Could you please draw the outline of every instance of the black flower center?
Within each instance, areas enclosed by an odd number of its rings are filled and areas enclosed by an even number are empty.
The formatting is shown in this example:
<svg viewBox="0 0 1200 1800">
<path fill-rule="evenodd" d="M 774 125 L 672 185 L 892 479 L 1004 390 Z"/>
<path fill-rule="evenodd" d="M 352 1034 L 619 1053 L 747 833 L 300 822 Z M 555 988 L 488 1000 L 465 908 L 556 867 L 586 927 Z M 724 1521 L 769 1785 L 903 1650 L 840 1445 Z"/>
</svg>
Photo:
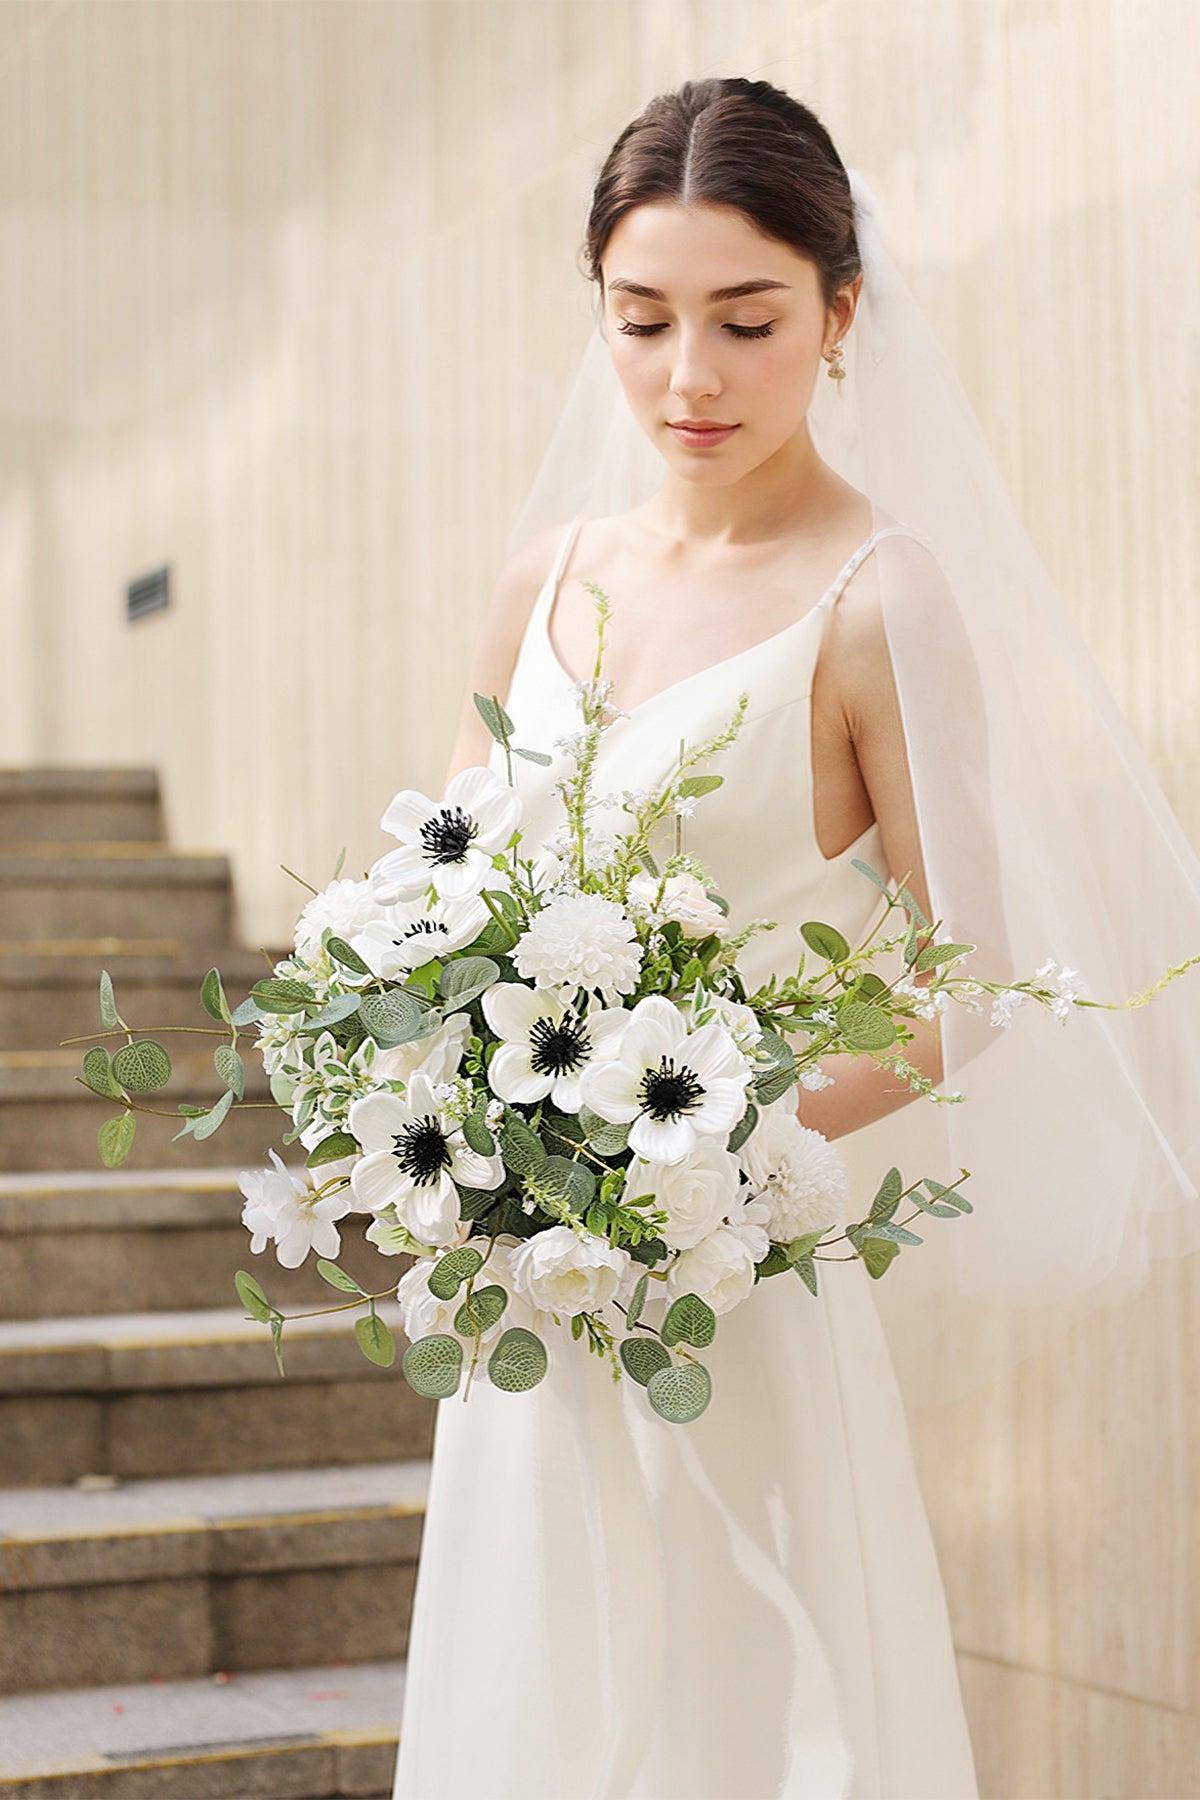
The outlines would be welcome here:
<svg viewBox="0 0 1200 1800">
<path fill-rule="evenodd" d="M 394 1137 L 393 1154 L 405 1175 L 417 1183 L 433 1183 L 451 1160 L 446 1136 L 435 1114 L 428 1114 L 401 1129 Z"/>
<path fill-rule="evenodd" d="M 400 935 L 392 940 L 398 947 L 411 939 L 423 936 L 443 938 L 448 935 L 445 924 L 429 917 L 425 916 L 406 925 Z"/>
<path fill-rule="evenodd" d="M 471 841 L 478 832 L 478 822 L 460 807 L 444 808 L 422 825 L 420 835 L 426 856 L 434 863 L 450 863 L 461 862 Z"/>
<path fill-rule="evenodd" d="M 693 1110 L 704 1095 L 705 1089 L 693 1071 L 685 1064 L 677 1070 L 673 1058 L 663 1055 L 658 1066 L 646 1069 L 639 1090 L 640 1103 L 643 1110 L 656 1119 L 674 1118 Z"/>
<path fill-rule="evenodd" d="M 586 1060 L 592 1048 L 591 1040 L 582 1020 L 577 1015 L 567 1013 L 558 1022 L 547 1016 L 538 1017 L 530 1031 L 531 1067 L 539 1074 L 546 1073 L 556 1076 L 572 1071 Z"/>
</svg>

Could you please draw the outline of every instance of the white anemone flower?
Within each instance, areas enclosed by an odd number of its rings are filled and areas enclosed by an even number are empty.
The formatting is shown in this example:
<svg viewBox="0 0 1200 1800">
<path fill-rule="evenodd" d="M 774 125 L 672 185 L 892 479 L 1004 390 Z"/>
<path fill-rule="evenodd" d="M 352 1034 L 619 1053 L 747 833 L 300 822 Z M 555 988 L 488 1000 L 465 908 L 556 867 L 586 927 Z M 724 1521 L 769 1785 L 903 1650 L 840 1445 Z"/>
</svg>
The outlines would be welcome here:
<svg viewBox="0 0 1200 1800">
<path fill-rule="evenodd" d="M 650 995 L 630 1011 L 617 1051 L 609 1058 L 587 1067 L 582 1078 L 583 1103 L 610 1122 L 630 1123 L 629 1148 L 646 1160 L 674 1164 L 689 1155 L 704 1136 L 725 1137 L 744 1113 L 751 1066 L 726 1027 L 714 1019 L 693 1031 L 681 1011 L 662 995 Z"/>
<path fill-rule="evenodd" d="M 421 1070 L 412 1075 L 404 1097 L 382 1089 L 357 1099 L 350 1108 L 347 1125 L 365 1152 L 351 1170 L 351 1183 L 358 1210 L 376 1213 L 392 1205 L 399 1221 L 421 1243 L 442 1247 L 456 1240 L 461 1221 L 457 1183 L 477 1189 L 494 1189 L 505 1177 L 500 1155 L 482 1156 L 468 1147 L 459 1123 L 447 1117 L 428 1074 Z"/>
<path fill-rule="evenodd" d="M 531 1103 L 549 1096 L 554 1106 L 564 1113 L 577 1113 L 581 1104 L 581 1082 L 584 1069 L 614 1051 L 628 1016 L 625 1008 L 593 1006 L 585 1012 L 576 1011 L 556 995 L 516 982 L 496 982 L 483 993 L 481 1004 L 486 1021 L 502 1042 L 488 1065 L 488 1081 L 495 1094 L 510 1102 Z"/>
<path fill-rule="evenodd" d="M 474 942 L 491 917 L 485 902 L 475 894 L 465 898 L 428 902 L 421 898 L 397 902 L 380 909 L 379 916 L 368 921 L 349 941 L 376 976 L 396 981 L 435 958 L 444 958 Z"/>
<path fill-rule="evenodd" d="M 319 1198 L 308 1177 L 286 1166 L 273 1147 L 268 1148 L 275 1168 L 240 1170 L 237 1183 L 245 1199 L 241 1220 L 252 1233 L 250 1250 L 261 1254 L 268 1241 L 275 1241 L 278 1263 L 287 1268 L 299 1268 L 312 1249 L 325 1258 L 335 1258 L 340 1250 L 340 1235 L 334 1222 L 352 1209 L 352 1199 L 346 1187 Z"/>
<path fill-rule="evenodd" d="M 522 813 L 518 793 L 489 768 L 478 764 L 459 771 L 449 783 L 443 801 L 435 802 L 417 790 L 405 789 L 395 794 L 381 818 L 381 828 L 400 840 L 400 847 L 381 856 L 368 873 L 375 900 L 387 904 L 416 896 L 432 884 L 441 899 L 461 899 L 478 893 L 493 871 L 493 856 L 506 847 Z"/>
</svg>

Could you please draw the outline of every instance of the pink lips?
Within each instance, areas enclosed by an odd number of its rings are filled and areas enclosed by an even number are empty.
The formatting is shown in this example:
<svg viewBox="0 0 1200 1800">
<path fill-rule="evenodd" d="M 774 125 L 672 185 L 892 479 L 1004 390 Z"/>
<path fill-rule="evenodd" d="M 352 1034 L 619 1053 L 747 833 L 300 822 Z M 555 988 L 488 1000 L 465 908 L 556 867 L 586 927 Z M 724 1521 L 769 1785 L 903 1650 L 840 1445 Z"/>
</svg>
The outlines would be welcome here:
<svg viewBox="0 0 1200 1800">
<path fill-rule="evenodd" d="M 722 442 L 738 428 L 736 424 L 727 426 L 689 422 L 670 423 L 670 427 L 683 442 L 697 447 Z"/>
</svg>

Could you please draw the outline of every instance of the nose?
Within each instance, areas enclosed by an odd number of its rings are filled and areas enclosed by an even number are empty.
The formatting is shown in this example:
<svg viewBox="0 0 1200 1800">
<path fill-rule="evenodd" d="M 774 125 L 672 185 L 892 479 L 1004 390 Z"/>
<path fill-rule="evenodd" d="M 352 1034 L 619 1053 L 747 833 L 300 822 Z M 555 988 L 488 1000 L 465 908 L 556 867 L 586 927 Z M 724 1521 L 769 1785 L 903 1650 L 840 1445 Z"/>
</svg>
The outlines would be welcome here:
<svg viewBox="0 0 1200 1800">
<path fill-rule="evenodd" d="M 682 329 L 677 338 L 677 352 L 670 383 L 671 391 L 685 404 L 691 405 L 701 398 L 709 398 L 721 392 L 720 378 L 701 340 L 699 333 L 691 334 Z"/>
</svg>

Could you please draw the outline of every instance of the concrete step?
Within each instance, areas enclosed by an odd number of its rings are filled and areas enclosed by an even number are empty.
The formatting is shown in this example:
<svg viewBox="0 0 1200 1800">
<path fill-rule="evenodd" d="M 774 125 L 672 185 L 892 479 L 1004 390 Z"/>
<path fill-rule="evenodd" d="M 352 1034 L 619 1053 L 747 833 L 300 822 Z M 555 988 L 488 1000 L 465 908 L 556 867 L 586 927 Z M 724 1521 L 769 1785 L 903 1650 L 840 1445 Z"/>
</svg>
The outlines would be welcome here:
<svg viewBox="0 0 1200 1800">
<path fill-rule="evenodd" d="M 0 1692 L 4 1694 L 255 1669 L 295 1667 L 317 1660 L 371 1661 L 405 1654 L 429 1471 L 427 1459 L 377 1464 L 132 1482 L 96 1491 L 44 1487 L 0 1490 Z"/>
<path fill-rule="evenodd" d="M 93 1474 L 129 1479 L 385 1461 L 428 1455 L 437 1403 L 417 1394 L 403 1377 L 399 1306 L 394 1298 L 377 1302 L 377 1314 L 393 1329 L 397 1360 L 386 1370 L 368 1361 L 359 1349 L 351 1310 L 288 1319 L 282 1333 L 283 1377 L 277 1371 L 269 1327 L 234 1308 L 0 1322 L 0 1438 L 6 1487 L 60 1484 Z M 286 1270 L 268 1267 L 253 1270 L 271 1301 L 290 1316 Z M 341 1304 L 331 1288 L 325 1305 Z"/>
<path fill-rule="evenodd" d="M 125 1166 L 194 1168 L 253 1166 L 266 1159 L 268 1146 L 277 1145 L 290 1127 L 290 1116 L 271 1101 L 269 1081 L 252 1039 L 244 1037 L 246 1075 L 244 1100 L 259 1103 L 252 1107 L 236 1103 L 213 1135 L 199 1141 L 189 1134 L 173 1142 L 183 1121 L 174 1110 L 180 1100 L 212 1105 L 224 1090 L 208 1049 L 194 1050 L 195 1039 L 167 1033 L 162 1040 L 172 1060 L 172 1077 L 163 1092 L 139 1097 L 141 1105 L 155 1111 L 138 1110 L 134 1142 Z M 8 1173 L 103 1168 L 96 1137 L 102 1123 L 119 1109 L 118 1103 L 95 1094 L 80 1081 L 84 1053 L 89 1045 L 61 1049 L 0 1051 L 0 1168 Z M 123 1038 L 96 1039 L 118 1047 Z"/>
<path fill-rule="evenodd" d="M 53 940 L 38 940 L 36 948 L 11 939 L 0 944 L 0 1047 L 27 1049 L 57 1048 L 64 1038 L 76 1036 L 99 1023 L 98 998 L 100 971 L 109 969 L 122 1016 L 148 1035 L 155 1025 L 212 1025 L 200 1002 L 200 988 L 207 970 L 215 965 L 220 971 L 232 1008 L 244 998 L 254 982 L 269 976 L 284 950 L 268 949 L 269 961 L 259 951 L 221 943 L 195 945 L 171 938 L 130 940 L 61 940 L 62 949 L 53 948 Z"/>
<path fill-rule="evenodd" d="M 122 1313 L 132 1305 L 151 1312 L 237 1305 L 234 1273 L 247 1267 L 286 1311 L 326 1303 L 337 1295 L 318 1273 L 314 1256 L 294 1270 L 282 1270 L 271 1248 L 255 1256 L 240 1215 L 243 1203 L 235 1168 L 186 1172 L 169 1169 L 131 1170 L 124 1168 L 85 1173 L 0 1176 L 0 1295 L 10 1320 Z M 337 1261 L 370 1292 L 393 1287 L 412 1259 L 384 1257 L 364 1236 L 370 1218 L 349 1213 L 338 1224 L 343 1245 Z M 289 1166 L 303 1166 L 297 1145 L 282 1153 Z"/>
<path fill-rule="evenodd" d="M 11 841 L 37 839 L 67 841 L 92 840 L 143 841 L 161 838 L 163 830 L 161 795 L 156 768 L 86 768 L 41 766 L 0 768 L 0 846 Z"/>
<path fill-rule="evenodd" d="M 228 941 L 232 917 L 232 892 L 229 859 L 226 855 L 162 851 L 159 847 L 113 855 L 111 845 L 58 845 L 46 854 L 35 845 L 22 851 L 10 844 L 0 851 L 0 938 L 10 940 L 113 935 L 120 937 L 172 937 L 187 941 Z"/>
<path fill-rule="evenodd" d="M 9 1800 L 217 1800 L 391 1800 L 406 1670 L 402 1660 L 382 1660 L 348 1667 L 331 1661 L 294 1669 L 201 1679 L 124 1684 L 0 1699 L 0 1795 Z"/>
</svg>

